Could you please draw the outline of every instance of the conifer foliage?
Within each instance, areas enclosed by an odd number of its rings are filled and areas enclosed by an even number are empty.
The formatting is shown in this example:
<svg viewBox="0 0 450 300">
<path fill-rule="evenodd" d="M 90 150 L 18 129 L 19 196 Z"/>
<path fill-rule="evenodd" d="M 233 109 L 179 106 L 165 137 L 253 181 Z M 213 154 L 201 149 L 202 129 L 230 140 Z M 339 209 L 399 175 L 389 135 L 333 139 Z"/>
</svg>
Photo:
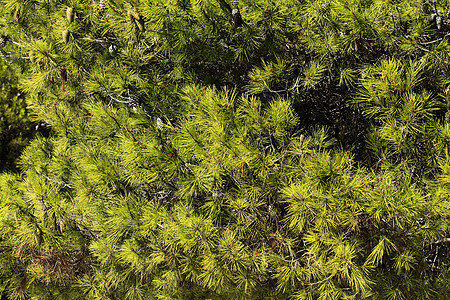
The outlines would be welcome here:
<svg viewBox="0 0 450 300">
<path fill-rule="evenodd" d="M 17 173 L 0 173 L 0 296 L 7 299 L 446 299 L 450 293 L 450 210 L 450 135 L 449 18 L 450 1 L 407 0 L 281 0 L 169 0 L 143 1 L 91 0 L 55 1 L 1 0 L 0 57 L 13 74 L 21 94 L 31 115 L 32 121 L 42 124 L 50 131 L 33 138 L 20 156 Z"/>
</svg>

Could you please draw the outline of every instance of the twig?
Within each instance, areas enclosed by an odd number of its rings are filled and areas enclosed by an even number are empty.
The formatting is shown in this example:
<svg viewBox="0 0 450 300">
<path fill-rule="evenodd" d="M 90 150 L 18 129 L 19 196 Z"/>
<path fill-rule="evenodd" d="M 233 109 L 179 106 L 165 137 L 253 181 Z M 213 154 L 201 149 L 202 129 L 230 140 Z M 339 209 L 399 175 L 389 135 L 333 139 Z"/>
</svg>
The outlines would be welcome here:
<svg viewBox="0 0 450 300">
<path fill-rule="evenodd" d="M 433 52 L 427 49 L 422 47 L 418 47 L 419 49 L 426 52 L 430 53 Z"/>
<path fill-rule="evenodd" d="M 433 243 L 435 244 L 447 242 L 450 242 L 450 238 L 446 237 L 442 239 L 435 242 Z"/>
<path fill-rule="evenodd" d="M 0 57 L 7 58 L 16 59 L 14 60 L 23 59 L 29 59 L 29 57 L 28 56 L 22 57 L 18 57 L 7 54 L 5 55 L 0 55 Z"/>
<path fill-rule="evenodd" d="M 119 103 L 124 103 L 129 104 L 131 99 L 130 99 L 127 101 L 123 101 L 118 99 L 111 95 L 105 87 L 103 87 L 104 90 L 108 95 L 111 99 Z"/>
<path fill-rule="evenodd" d="M 52 182 L 62 185 L 65 187 L 72 189 L 75 188 L 70 185 L 64 182 L 59 182 L 50 178 L 47 176 L 41 173 L 40 175 L 49 181 Z"/>
<path fill-rule="evenodd" d="M 299 90 L 298 90 L 303 84 L 304 83 L 300 83 L 300 76 L 301 75 L 297 76 L 296 80 L 293 86 L 290 88 L 282 90 L 272 90 L 269 88 L 267 88 L 269 92 L 276 93 L 280 93 L 289 92 L 295 89 L 297 90 L 297 93 L 299 93 Z"/>
<path fill-rule="evenodd" d="M 447 33 L 446 35 L 442 37 L 432 41 L 426 42 L 418 42 L 418 44 L 423 46 L 435 43 L 441 41 L 447 37 L 449 37 L 450 35 L 450 33 Z"/>
<path fill-rule="evenodd" d="M 21 47 L 25 48 L 26 46 L 12 40 L 9 40 L 11 43 Z"/>
</svg>

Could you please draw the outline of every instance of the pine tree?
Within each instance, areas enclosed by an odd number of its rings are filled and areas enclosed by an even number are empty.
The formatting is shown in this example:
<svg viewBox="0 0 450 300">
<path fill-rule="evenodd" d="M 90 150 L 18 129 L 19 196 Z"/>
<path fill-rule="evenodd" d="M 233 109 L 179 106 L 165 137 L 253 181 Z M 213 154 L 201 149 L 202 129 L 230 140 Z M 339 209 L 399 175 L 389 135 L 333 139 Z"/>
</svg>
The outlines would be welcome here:
<svg viewBox="0 0 450 300">
<path fill-rule="evenodd" d="M 449 252 L 450 146 L 448 57 L 449 1 L 317 0 L 249 1 L 210 0 L 190 1 L 29 1 L 3 0 L 0 6 L 2 16 L 0 57 L 13 74 L 33 119 L 50 130 L 33 138 L 19 157 L 20 172 L 0 174 L 0 294 L 8 299 L 425 299 L 445 299 L 450 292 Z"/>
</svg>

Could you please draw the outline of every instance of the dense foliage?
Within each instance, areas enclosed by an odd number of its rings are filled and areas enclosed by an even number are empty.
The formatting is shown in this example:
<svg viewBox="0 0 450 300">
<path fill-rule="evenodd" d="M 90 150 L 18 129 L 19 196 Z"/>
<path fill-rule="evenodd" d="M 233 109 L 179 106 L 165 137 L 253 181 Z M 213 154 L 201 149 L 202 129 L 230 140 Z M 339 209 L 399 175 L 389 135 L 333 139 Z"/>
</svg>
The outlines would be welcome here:
<svg viewBox="0 0 450 300">
<path fill-rule="evenodd" d="M 113 1 L 1 0 L 0 57 L 10 74 L 16 99 L 2 109 L 7 113 L 19 109 L 19 124 L 26 126 L 34 122 L 50 131 L 32 138 L 17 162 L 21 171 L 0 173 L 0 294 L 7 299 L 443 299 L 450 294 L 450 209 L 450 80 L 449 71 L 450 1 L 408 0 L 251 0 L 157 0 Z M 2 95 L 2 105 L 12 98 Z"/>
</svg>

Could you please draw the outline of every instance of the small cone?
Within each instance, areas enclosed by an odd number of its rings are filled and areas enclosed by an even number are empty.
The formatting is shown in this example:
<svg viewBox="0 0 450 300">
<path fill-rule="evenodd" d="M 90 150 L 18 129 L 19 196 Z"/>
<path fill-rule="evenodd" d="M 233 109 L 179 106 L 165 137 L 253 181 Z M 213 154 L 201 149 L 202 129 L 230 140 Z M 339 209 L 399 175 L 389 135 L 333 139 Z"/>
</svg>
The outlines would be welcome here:
<svg viewBox="0 0 450 300">
<path fill-rule="evenodd" d="M 34 63 L 35 60 L 33 52 L 30 50 L 28 54 L 28 56 L 31 62 Z"/>
<path fill-rule="evenodd" d="M 2 48 L 6 46 L 7 42 L 7 37 L 2 35 L 1 37 L 0 35 L 0 48 Z"/>
<path fill-rule="evenodd" d="M 134 21 L 134 17 L 131 11 L 131 9 L 128 9 L 127 12 L 127 16 L 129 23 L 132 23 Z"/>
<path fill-rule="evenodd" d="M 438 14 L 434 13 L 430 15 L 428 19 L 428 24 L 430 25 L 434 25 L 436 23 L 436 19 L 437 15 Z"/>
<path fill-rule="evenodd" d="M 137 8 L 132 7 L 134 8 L 131 8 L 127 11 L 135 18 L 133 19 L 140 20 L 141 20 L 141 18 L 139 14 L 136 9 Z"/>
<path fill-rule="evenodd" d="M 20 12 L 17 8 L 14 13 L 14 19 L 16 23 L 19 23 L 20 21 Z"/>
<path fill-rule="evenodd" d="M 437 28 L 439 31 L 442 29 L 443 23 L 443 18 L 441 16 L 437 16 L 436 18 L 436 22 Z"/>
<path fill-rule="evenodd" d="M 60 74 L 62 81 L 65 81 L 63 82 L 67 81 L 67 71 L 65 67 L 64 67 L 60 69 Z"/>
<path fill-rule="evenodd" d="M 139 19 L 141 20 L 135 20 L 137 26 L 141 32 L 144 32 L 145 30 L 145 24 L 143 19 Z"/>
<path fill-rule="evenodd" d="M 69 40 L 70 34 L 69 30 L 64 30 L 63 33 L 63 40 L 65 44 L 67 44 Z"/>
<path fill-rule="evenodd" d="M 73 7 L 68 7 L 66 11 L 66 15 L 67 19 L 68 22 L 71 23 L 74 21 L 74 11 Z"/>
<path fill-rule="evenodd" d="M 232 22 L 233 26 L 237 27 L 241 27 L 243 24 L 242 18 L 240 12 L 238 8 L 237 7 L 232 10 Z"/>
<path fill-rule="evenodd" d="M 108 0 L 100 0 L 97 6 L 96 5 L 96 10 L 98 14 L 103 14 L 106 9 L 106 6 L 108 2 Z"/>
</svg>

